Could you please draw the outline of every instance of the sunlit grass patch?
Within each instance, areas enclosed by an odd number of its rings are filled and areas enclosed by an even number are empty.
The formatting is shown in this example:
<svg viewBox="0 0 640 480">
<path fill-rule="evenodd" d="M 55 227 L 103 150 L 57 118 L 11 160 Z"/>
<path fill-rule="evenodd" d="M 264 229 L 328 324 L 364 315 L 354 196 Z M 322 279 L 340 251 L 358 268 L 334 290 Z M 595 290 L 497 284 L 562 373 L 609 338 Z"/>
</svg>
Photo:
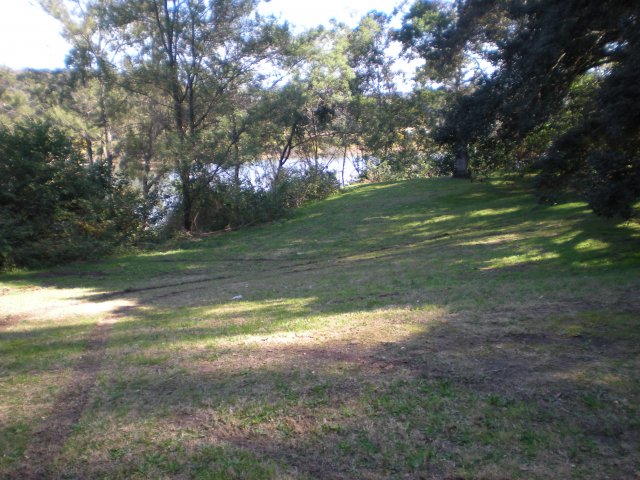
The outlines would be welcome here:
<svg viewBox="0 0 640 480">
<path fill-rule="evenodd" d="M 467 215 L 472 218 L 476 217 L 499 216 L 507 214 L 515 213 L 521 211 L 521 207 L 511 207 L 507 208 L 496 208 L 488 209 L 474 210 Z"/>
<path fill-rule="evenodd" d="M 594 239 L 590 239 L 579 242 L 575 246 L 576 251 L 591 251 L 604 250 L 610 247 L 609 243 L 600 240 Z"/>
<path fill-rule="evenodd" d="M 559 254 L 552 252 L 546 252 L 538 250 L 533 250 L 518 254 L 494 259 L 488 262 L 487 266 L 484 268 L 492 269 L 517 266 L 531 263 L 542 262 L 546 260 L 550 260 L 559 258 Z"/>
<path fill-rule="evenodd" d="M 513 233 L 509 233 L 505 234 L 501 234 L 497 235 L 487 236 L 483 238 L 476 238 L 470 241 L 466 242 L 462 242 L 459 244 L 468 246 L 481 245 L 497 245 L 505 243 L 515 242 L 523 238 L 521 235 Z"/>
</svg>

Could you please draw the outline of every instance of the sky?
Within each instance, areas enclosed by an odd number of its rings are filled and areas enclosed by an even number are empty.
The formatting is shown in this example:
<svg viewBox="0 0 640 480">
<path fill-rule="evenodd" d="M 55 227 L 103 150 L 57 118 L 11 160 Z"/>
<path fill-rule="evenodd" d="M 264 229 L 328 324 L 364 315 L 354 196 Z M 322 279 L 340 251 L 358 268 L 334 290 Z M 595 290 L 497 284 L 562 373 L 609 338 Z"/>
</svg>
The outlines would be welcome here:
<svg viewBox="0 0 640 480">
<path fill-rule="evenodd" d="M 63 68 L 65 57 L 70 47 L 60 35 L 60 25 L 43 11 L 34 0 L 0 0 L 0 4 L 3 8 L 0 17 L 0 64 L 15 69 L 31 68 L 44 69 Z M 334 18 L 349 25 L 355 26 L 360 18 L 370 10 L 377 10 L 390 13 L 401 0 L 272 0 L 260 4 L 260 14 L 272 14 L 300 28 L 306 28 L 328 23 L 330 19 Z"/>
</svg>

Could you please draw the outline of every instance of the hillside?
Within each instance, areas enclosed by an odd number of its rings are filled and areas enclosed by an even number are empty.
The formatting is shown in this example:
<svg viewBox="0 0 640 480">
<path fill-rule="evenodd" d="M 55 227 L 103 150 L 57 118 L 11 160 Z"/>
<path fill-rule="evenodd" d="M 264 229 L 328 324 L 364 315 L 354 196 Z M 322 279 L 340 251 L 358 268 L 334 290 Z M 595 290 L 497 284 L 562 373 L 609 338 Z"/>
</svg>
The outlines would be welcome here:
<svg viewBox="0 0 640 480">
<path fill-rule="evenodd" d="M 292 218 L 260 227 L 187 240 L 172 248 L 39 272 L 17 272 L 0 278 L 0 478 L 336 478 L 632 478 L 640 473 L 640 296 L 640 224 L 596 218 L 582 202 L 539 205 L 525 183 L 500 180 L 484 183 L 432 179 L 351 187 L 343 193 L 297 210 Z"/>
</svg>

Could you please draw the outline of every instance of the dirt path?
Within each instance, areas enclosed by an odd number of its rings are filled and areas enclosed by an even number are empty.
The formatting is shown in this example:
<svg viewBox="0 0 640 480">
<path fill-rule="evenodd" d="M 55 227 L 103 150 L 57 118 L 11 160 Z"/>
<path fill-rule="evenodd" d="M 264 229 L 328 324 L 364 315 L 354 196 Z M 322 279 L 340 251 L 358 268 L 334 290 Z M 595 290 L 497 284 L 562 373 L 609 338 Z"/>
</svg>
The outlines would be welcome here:
<svg viewBox="0 0 640 480">
<path fill-rule="evenodd" d="M 23 462 L 13 473 L 9 478 L 18 479 L 32 479 L 55 478 L 53 467 L 67 440 L 71 436 L 74 425 L 79 421 L 88 401 L 104 359 L 107 344 L 112 326 L 118 319 L 121 314 L 115 314 L 107 319 L 97 323 L 89 335 L 85 352 L 74 369 L 71 383 L 59 394 L 52 407 L 51 412 L 34 431 L 32 440 L 25 452 Z"/>
</svg>

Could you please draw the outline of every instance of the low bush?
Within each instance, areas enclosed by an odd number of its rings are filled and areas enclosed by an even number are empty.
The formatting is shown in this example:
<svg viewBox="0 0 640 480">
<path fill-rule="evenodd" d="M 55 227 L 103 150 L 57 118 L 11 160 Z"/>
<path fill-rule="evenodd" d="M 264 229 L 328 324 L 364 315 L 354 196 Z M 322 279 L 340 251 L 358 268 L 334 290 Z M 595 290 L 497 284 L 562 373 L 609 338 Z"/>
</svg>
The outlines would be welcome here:
<svg viewBox="0 0 640 480">
<path fill-rule="evenodd" d="M 58 130 L 45 123 L 31 122 L 10 128 L 0 127 L 0 269 L 47 265 L 103 255 L 115 246 L 131 240 L 139 233 L 140 223 L 135 212 L 138 199 L 126 178 L 112 176 L 107 168 L 100 164 L 87 165 L 71 140 Z"/>
<path fill-rule="evenodd" d="M 325 198 L 339 189 L 339 182 L 334 173 L 322 168 L 311 167 L 303 170 L 291 169 L 282 171 L 279 180 L 268 187 L 257 186 L 247 182 L 238 184 L 220 179 L 206 184 L 199 185 L 193 206 L 193 230 L 197 232 L 208 232 L 231 228 L 235 228 L 267 222 L 281 217 L 291 210 L 307 202 Z M 167 223 L 168 230 L 174 232 L 180 230 L 183 224 L 181 220 L 182 208 L 177 203 Z"/>
</svg>

